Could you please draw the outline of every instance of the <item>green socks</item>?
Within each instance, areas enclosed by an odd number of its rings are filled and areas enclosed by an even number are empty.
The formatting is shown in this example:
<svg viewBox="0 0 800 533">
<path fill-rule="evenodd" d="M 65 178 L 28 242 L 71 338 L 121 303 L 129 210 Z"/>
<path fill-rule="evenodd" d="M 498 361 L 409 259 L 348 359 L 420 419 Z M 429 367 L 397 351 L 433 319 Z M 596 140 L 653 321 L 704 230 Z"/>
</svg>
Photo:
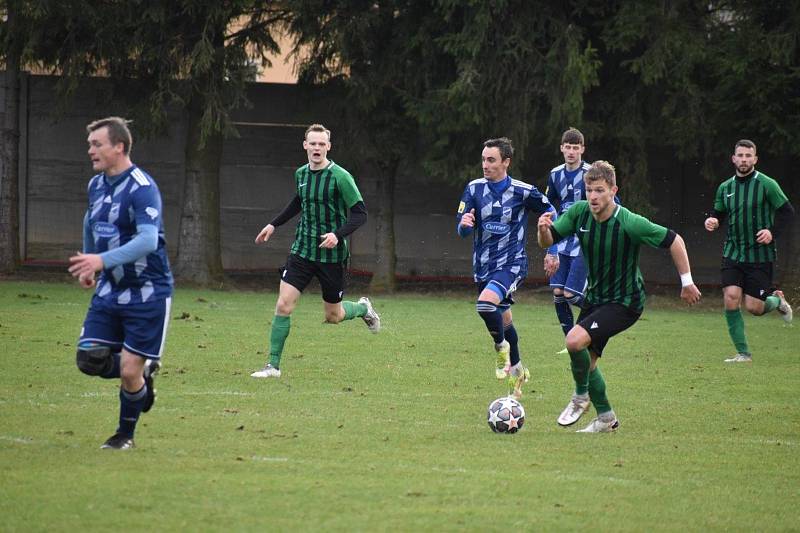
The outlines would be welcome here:
<svg viewBox="0 0 800 533">
<path fill-rule="evenodd" d="M 590 399 L 598 414 L 598 416 L 604 413 L 612 411 L 612 409 L 606 395 L 606 385 L 599 367 L 597 367 L 589 373 L 588 382 L 588 387 Z"/>
<path fill-rule="evenodd" d="M 730 337 L 733 342 L 738 353 L 750 354 L 744 331 L 744 323 L 743 318 L 739 309 L 735 310 L 725 310 L 725 316 L 727 323 Z"/>
<path fill-rule="evenodd" d="M 345 312 L 344 320 L 351 320 L 358 317 L 362 317 L 366 315 L 367 311 L 367 305 L 349 301 L 343 301 L 342 306 Z"/>
<path fill-rule="evenodd" d="M 769 296 L 765 299 L 764 308 L 764 315 L 776 309 L 780 304 L 780 297 L 774 296 Z"/>
<path fill-rule="evenodd" d="M 576 353 L 570 352 L 571 368 L 576 385 L 575 393 L 578 395 L 585 395 L 589 390 L 589 371 L 591 363 L 591 358 L 588 349 L 584 349 Z"/>
<path fill-rule="evenodd" d="M 270 365 L 278 370 L 281 357 L 284 347 L 285 341 L 289 334 L 291 326 L 291 317 L 275 315 L 273 318 L 270 339 Z"/>
</svg>

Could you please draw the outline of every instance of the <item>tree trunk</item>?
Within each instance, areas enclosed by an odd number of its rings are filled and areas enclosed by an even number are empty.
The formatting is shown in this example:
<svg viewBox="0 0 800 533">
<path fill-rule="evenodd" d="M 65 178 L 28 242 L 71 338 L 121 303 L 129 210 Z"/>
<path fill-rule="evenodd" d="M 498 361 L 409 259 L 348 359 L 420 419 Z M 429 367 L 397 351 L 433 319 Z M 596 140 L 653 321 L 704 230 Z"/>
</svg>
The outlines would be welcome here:
<svg viewBox="0 0 800 533">
<path fill-rule="evenodd" d="M 220 240 L 220 197 L 219 174 L 223 138 L 221 133 L 216 132 L 209 135 L 201 147 L 201 117 L 202 111 L 198 103 L 198 98 L 194 98 L 187 108 L 188 116 L 188 129 L 186 145 L 184 193 L 183 198 L 175 275 L 182 280 L 200 284 L 207 284 L 221 280 L 223 275 Z"/>
<path fill-rule="evenodd" d="M 5 87 L 4 110 L 5 119 L 2 128 L 2 156 L 0 164 L 0 271 L 6 273 L 14 272 L 20 264 L 19 247 L 19 102 L 21 42 L 16 27 L 15 2 L 9 2 L 7 10 L 7 40 L 6 71 L 4 77 Z"/>
<path fill-rule="evenodd" d="M 383 169 L 383 174 L 377 182 L 376 206 L 370 208 L 370 211 L 375 213 L 376 227 L 376 262 L 369 289 L 371 293 L 393 293 L 396 288 L 396 266 L 394 216 L 394 194 L 397 165 L 394 165 L 387 169 Z"/>
</svg>

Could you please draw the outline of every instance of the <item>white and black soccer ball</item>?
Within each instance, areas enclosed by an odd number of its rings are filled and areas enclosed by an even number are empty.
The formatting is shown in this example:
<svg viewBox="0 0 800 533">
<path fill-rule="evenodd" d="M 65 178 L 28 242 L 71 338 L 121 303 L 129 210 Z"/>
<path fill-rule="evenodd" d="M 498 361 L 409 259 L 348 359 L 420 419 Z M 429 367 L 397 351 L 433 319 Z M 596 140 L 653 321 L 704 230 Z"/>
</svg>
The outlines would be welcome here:
<svg viewBox="0 0 800 533">
<path fill-rule="evenodd" d="M 502 397 L 493 401 L 489 406 L 487 416 L 488 425 L 495 433 L 515 433 L 522 428 L 525 420 L 525 410 L 521 403 L 511 397 Z"/>
</svg>

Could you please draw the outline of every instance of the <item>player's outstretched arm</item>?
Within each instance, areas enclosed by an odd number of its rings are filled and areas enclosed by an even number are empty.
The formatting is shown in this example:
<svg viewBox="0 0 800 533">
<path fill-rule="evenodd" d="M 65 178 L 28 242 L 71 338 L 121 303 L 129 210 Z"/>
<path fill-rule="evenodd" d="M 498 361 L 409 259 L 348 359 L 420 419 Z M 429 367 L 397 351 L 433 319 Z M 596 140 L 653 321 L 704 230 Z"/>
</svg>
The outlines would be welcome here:
<svg viewBox="0 0 800 533">
<path fill-rule="evenodd" d="M 676 234 L 675 238 L 669 248 L 672 259 L 679 274 L 681 279 L 681 298 L 690 305 L 692 305 L 699 302 L 701 295 L 699 290 L 692 280 L 688 255 L 684 241 L 681 236 Z"/>
<path fill-rule="evenodd" d="M 537 237 L 538 243 L 541 248 L 546 249 L 550 247 L 553 243 L 553 237 L 549 227 L 552 227 L 554 211 L 546 211 L 539 217 L 537 227 L 538 232 Z"/>
</svg>

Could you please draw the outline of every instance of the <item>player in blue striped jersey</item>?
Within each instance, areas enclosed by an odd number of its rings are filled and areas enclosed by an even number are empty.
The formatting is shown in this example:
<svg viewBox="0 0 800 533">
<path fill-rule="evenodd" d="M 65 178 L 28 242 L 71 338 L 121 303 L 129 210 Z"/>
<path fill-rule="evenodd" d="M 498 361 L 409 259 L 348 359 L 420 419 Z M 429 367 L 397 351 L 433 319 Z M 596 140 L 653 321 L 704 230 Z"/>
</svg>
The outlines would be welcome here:
<svg viewBox="0 0 800 533">
<path fill-rule="evenodd" d="M 577 237 L 571 236 L 558 243 L 556 253 L 549 253 L 545 255 L 544 268 L 550 279 L 556 313 L 565 336 L 574 326 L 574 318 L 570 305 L 580 308 L 585 296 L 587 273 Z M 564 163 L 552 169 L 549 175 L 545 194 L 560 216 L 575 202 L 586 199 L 583 177 L 590 165 L 581 159 L 585 149 L 584 135 L 576 128 L 570 128 L 562 134 L 560 149 L 564 159 Z"/>
<path fill-rule="evenodd" d="M 519 399 L 522 385 L 529 379 L 529 372 L 520 361 L 517 333 L 512 322 L 511 306 L 513 302 L 512 295 L 527 275 L 528 268 L 526 250 L 528 212 L 532 211 L 538 215 L 546 211 L 553 211 L 546 198 L 534 186 L 514 179 L 507 173 L 513 154 L 511 139 L 499 138 L 485 141 L 482 155 L 483 178 L 471 181 L 466 187 L 462 195 L 457 214 L 457 231 L 461 237 L 473 236 L 473 271 L 479 294 L 476 307 L 494 341 L 497 355 L 496 378 L 503 380 L 507 379 L 514 395 Z"/>
<path fill-rule="evenodd" d="M 173 282 L 166 252 L 162 218 L 162 199 L 154 179 L 130 161 L 132 138 L 125 119 L 110 116 L 87 125 L 89 153 L 94 170 L 100 172 L 91 179 L 88 186 L 89 199 L 83 226 L 83 251 L 70 258 L 70 272 L 84 288 L 96 288 L 79 338 L 76 361 L 79 369 L 89 375 L 110 379 L 121 378 L 119 423 L 116 433 L 103 444 L 102 449 L 128 449 L 134 447 L 133 436 L 140 413 L 149 411 L 155 399 L 153 379 L 159 368 L 167 329 Z M 99 280 L 95 281 L 96 272 L 100 272 Z"/>
</svg>

